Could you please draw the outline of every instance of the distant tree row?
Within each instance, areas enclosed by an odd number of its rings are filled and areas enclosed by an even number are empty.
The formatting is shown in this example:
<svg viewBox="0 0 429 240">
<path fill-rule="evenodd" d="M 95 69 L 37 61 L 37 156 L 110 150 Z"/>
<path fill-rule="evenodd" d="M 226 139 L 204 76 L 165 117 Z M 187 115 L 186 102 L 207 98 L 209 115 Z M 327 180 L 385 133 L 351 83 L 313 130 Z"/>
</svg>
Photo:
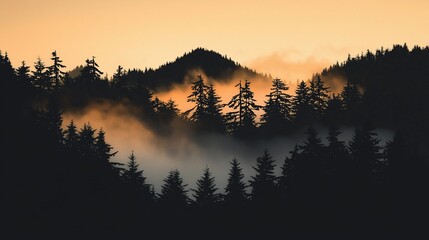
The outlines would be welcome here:
<svg viewBox="0 0 429 240">
<path fill-rule="evenodd" d="M 365 87 L 363 96 L 353 80 L 347 84 L 340 95 L 330 96 L 322 80 L 316 77 L 309 84 L 301 82 L 294 97 L 285 94 L 287 87 L 279 80 L 275 80 L 264 107 L 256 105 L 248 81 L 237 84 L 238 92 L 228 104 L 234 111 L 224 116 L 221 103 L 213 87 L 205 85 L 202 79 L 194 83 L 189 100 L 196 105 L 188 114 L 189 124 L 204 130 L 243 132 L 268 130 L 270 125 L 289 121 L 290 125 L 280 124 L 279 128 L 293 129 L 305 122 L 309 125 L 315 120 L 331 125 L 351 122 L 356 130 L 352 140 L 346 144 L 338 139 L 339 130 L 332 126 L 325 146 L 313 127 L 308 129 L 306 142 L 295 148 L 285 159 L 280 177 L 273 174 L 276 163 L 267 150 L 257 158 L 254 167 L 255 173 L 247 184 L 237 159 L 232 160 L 225 194 L 220 194 L 210 170 L 205 168 L 190 201 L 187 187 L 177 169 L 169 172 L 158 195 L 149 183 L 132 152 L 127 165 L 112 162 L 113 148 L 106 142 L 104 130 L 95 131 L 88 123 L 79 129 L 72 122 L 62 130 L 62 111 L 72 107 L 83 107 L 89 100 L 100 98 L 130 101 L 141 109 L 159 132 L 169 131 L 164 123 L 178 118 L 180 114 L 173 101 L 164 102 L 152 97 L 151 91 L 139 81 L 126 81 L 128 77 L 120 67 L 112 82 L 102 78 L 94 58 L 88 60 L 78 76 L 74 77 L 63 74 L 63 65 L 54 51 L 51 68 L 41 68 L 30 74 L 27 67 L 13 68 L 7 55 L 0 54 L 1 114 L 1 170 L 2 192 L 1 205 L 3 233 L 11 232 L 15 238 L 24 239 L 50 233 L 56 237 L 66 234 L 111 239 L 115 233 L 121 237 L 169 234 L 173 236 L 191 234 L 202 236 L 220 231 L 243 234 L 254 238 L 257 232 L 266 237 L 269 233 L 284 237 L 296 234 L 303 238 L 302 233 L 349 230 L 354 233 L 396 233 L 398 229 L 405 229 L 407 234 L 426 232 L 428 213 L 428 164 L 423 151 L 427 146 L 427 93 L 427 86 L 417 81 L 400 95 L 399 86 L 385 88 L 395 94 L 389 103 L 377 96 L 387 94 L 379 83 Z M 370 124 L 361 124 L 366 115 L 371 116 L 370 121 L 380 123 L 383 119 L 405 123 L 391 127 L 399 129 L 395 138 L 382 148 Z M 254 112 L 258 107 L 264 110 L 261 126 L 256 127 Z M 411 53 L 425 60 L 424 51 L 416 49 Z M 400 47 L 393 53 L 408 56 L 409 52 Z M 416 66 L 422 70 L 427 61 L 417 61 Z M 246 139 L 253 140 L 259 137 L 256 133 Z M 392 105 L 405 112 L 394 112 Z M 380 63 L 384 69 L 389 63 Z M 380 58 L 389 57 L 384 52 Z M 416 73 L 416 79 L 423 77 Z"/>
<path fill-rule="evenodd" d="M 350 58 L 344 63 L 335 65 L 314 76 L 310 82 L 301 81 L 293 95 L 288 94 L 289 87 L 280 79 L 272 80 L 271 92 L 267 94 L 263 106 L 256 104 L 250 82 L 246 80 L 237 84 L 237 92 L 227 104 L 223 103 L 212 85 L 206 85 L 200 75 L 192 85 L 188 101 L 195 103 L 193 108 L 181 113 L 172 99 L 166 102 L 154 97 L 147 80 L 132 70 L 125 71 L 120 65 L 111 79 L 103 78 L 94 57 L 86 60 L 86 64 L 70 73 L 63 72 L 64 66 L 56 51 L 52 52 L 51 65 L 47 67 L 39 58 L 34 64 L 35 71 L 30 72 L 29 68 L 25 63 L 15 70 L 10 66 L 13 72 L 10 78 L 16 78 L 19 82 L 31 83 L 40 102 L 45 102 L 49 95 L 55 95 L 62 109 L 80 109 L 94 99 L 104 99 L 116 101 L 126 101 L 137 106 L 143 112 L 138 116 L 151 123 L 153 128 L 162 130 L 167 123 L 175 119 L 184 120 L 199 131 L 227 132 L 239 136 L 271 136 L 281 134 L 288 134 L 303 127 L 316 123 L 328 125 L 332 124 L 361 125 L 369 120 L 377 126 L 403 128 L 405 133 L 415 126 L 423 124 L 417 119 L 414 124 L 410 124 L 406 116 L 411 115 L 418 119 L 414 110 L 403 107 L 411 104 L 416 105 L 418 101 L 427 102 L 426 96 L 422 95 L 424 87 L 414 89 L 418 84 L 410 85 L 406 88 L 392 85 L 401 83 L 396 79 L 404 74 L 391 75 L 393 82 L 380 85 L 381 81 L 361 82 L 356 79 L 358 74 L 362 79 L 368 76 L 359 74 L 368 69 L 375 69 L 369 74 L 380 75 L 381 70 L 375 67 L 391 68 L 392 57 L 398 60 L 406 59 L 425 58 L 423 54 L 427 49 L 414 48 L 410 53 L 406 47 L 396 46 L 391 51 L 379 50 L 375 55 L 370 52 L 357 58 Z M 331 81 L 335 77 L 347 79 L 344 87 L 339 94 L 331 94 L 323 79 Z M 381 98 L 380 94 L 386 95 L 382 88 L 391 89 L 394 93 Z M 258 123 L 256 114 L 257 109 L 263 111 Z M 414 97 L 409 97 L 409 91 L 416 93 Z M 415 70 L 416 79 L 422 78 Z M 7 55 L 1 58 L 9 62 Z M 409 114 L 401 114 L 397 112 L 409 112 Z"/>
</svg>

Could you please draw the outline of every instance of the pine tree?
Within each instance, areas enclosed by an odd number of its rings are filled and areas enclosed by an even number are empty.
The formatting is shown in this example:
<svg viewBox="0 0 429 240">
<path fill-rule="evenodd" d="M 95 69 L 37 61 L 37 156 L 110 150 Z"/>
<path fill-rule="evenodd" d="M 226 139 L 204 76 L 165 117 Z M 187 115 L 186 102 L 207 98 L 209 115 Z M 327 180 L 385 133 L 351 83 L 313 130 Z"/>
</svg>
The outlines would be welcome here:
<svg viewBox="0 0 429 240">
<path fill-rule="evenodd" d="M 111 152 L 113 148 L 112 146 L 105 141 L 105 132 L 101 129 L 100 129 L 95 140 L 95 152 L 97 160 L 102 164 L 108 165 L 112 156 L 116 155 L 117 152 Z"/>
<path fill-rule="evenodd" d="M 222 110 L 225 104 L 221 104 L 221 100 L 219 96 L 217 94 L 212 84 L 210 84 L 207 88 L 207 105 L 206 110 L 207 122 L 206 124 L 208 129 L 213 131 L 220 132 L 225 132 L 225 118 L 222 113 Z"/>
<path fill-rule="evenodd" d="M 230 121 L 232 130 L 235 131 L 245 132 L 252 131 L 256 126 L 255 119 L 256 115 L 254 111 L 258 110 L 262 107 L 256 104 L 254 97 L 254 93 L 250 90 L 250 81 L 245 80 L 244 87 L 241 82 L 235 86 L 239 88 L 239 93 L 233 96 L 229 103 L 227 105 L 235 110 L 228 113 L 226 118 Z"/>
<path fill-rule="evenodd" d="M 52 56 L 51 60 L 53 61 L 53 65 L 48 67 L 50 75 L 52 88 L 55 91 L 57 91 L 62 85 L 64 81 L 64 76 L 65 72 L 61 71 L 62 68 L 65 68 L 65 65 L 62 64 L 63 61 L 58 57 L 56 51 L 54 51 L 53 53 L 52 51 Z"/>
<path fill-rule="evenodd" d="M 50 89 L 50 85 L 49 72 L 40 58 L 38 58 L 36 62 L 34 64 L 35 71 L 32 71 L 33 79 L 33 83 L 35 87 L 48 91 Z"/>
<path fill-rule="evenodd" d="M 86 160 L 91 159 L 95 156 L 96 147 L 95 146 L 96 139 L 94 136 L 95 132 L 95 128 L 94 130 L 89 123 L 88 124 L 84 124 L 84 126 L 80 129 L 79 134 L 79 150 L 82 157 L 82 158 Z"/>
<path fill-rule="evenodd" d="M 5 81 L 14 81 L 16 76 L 15 77 L 15 72 L 14 68 L 13 68 L 7 53 L 3 56 L 0 50 L 0 79 L 2 84 L 4 84 Z"/>
<path fill-rule="evenodd" d="M 277 131 L 281 130 L 285 128 L 287 123 L 291 120 L 290 111 L 290 98 L 292 97 L 284 92 L 289 89 L 284 82 L 279 79 L 274 79 L 272 85 L 271 92 L 267 95 L 266 95 L 269 99 L 265 102 L 265 106 L 263 107 L 264 113 L 261 118 L 262 124 L 276 130 Z"/>
<path fill-rule="evenodd" d="M 215 187 L 215 180 L 213 176 L 212 178 L 210 171 L 208 167 L 204 170 L 203 176 L 198 180 L 197 181 L 197 189 L 190 189 L 194 192 L 193 196 L 195 199 L 195 203 L 198 207 L 205 208 L 210 208 L 215 206 L 220 200 L 220 194 L 219 194 L 215 192 L 219 189 Z"/>
<path fill-rule="evenodd" d="M 236 158 L 232 158 L 234 159 L 229 163 L 231 164 L 231 168 L 229 174 L 227 185 L 225 189 L 225 202 L 227 205 L 236 206 L 240 206 L 240 204 L 242 204 L 247 200 L 246 185 L 243 181 L 244 175 L 242 172 L 242 167 L 241 169 L 240 164 Z"/>
<path fill-rule="evenodd" d="M 372 128 L 368 123 L 361 128 L 356 128 L 355 133 L 349 145 L 349 149 L 352 162 L 356 167 L 359 175 L 360 175 L 368 180 L 372 177 L 374 169 L 381 157 L 380 146 L 378 145 L 380 140 L 376 138 L 377 133 L 374 133 Z"/>
<path fill-rule="evenodd" d="M 119 65 L 117 69 L 115 74 L 113 75 L 112 82 L 112 86 L 116 88 L 123 88 L 126 86 L 122 85 L 125 83 L 123 81 L 125 72 L 122 66 Z"/>
<path fill-rule="evenodd" d="M 330 88 L 325 87 L 320 77 L 320 75 L 318 75 L 310 81 L 309 94 L 309 102 L 314 112 L 315 117 L 319 118 L 323 115 L 325 110 L 327 106 L 327 102 L 329 90 L 328 89 Z"/>
<path fill-rule="evenodd" d="M 251 177 L 250 184 L 251 188 L 251 197 L 254 202 L 260 203 L 267 204 L 268 201 L 272 200 L 275 195 L 276 186 L 275 182 L 276 178 L 274 174 L 275 162 L 270 154 L 265 150 L 263 155 L 257 158 L 256 166 L 252 168 L 257 172 L 255 176 Z"/>
<path fill-rule="evenodd" d="M 309 189 L 309 192 L 316 190 L 318 185 L 322 179 L 325 167 L 324 165 L 326 161 L 325 158 L 325 150 L 321 140 L 318 136 L 318 134 L 313 127 L 309 127 L 307 131 L 307 138 L 303 145 L 299 147 L 301 151 L 299 155 L 299 161 L 296 161 L 295 168 L 296 166 L 296 179 L 300 185 L 298 188 Z"/>
<path fill-rule="evenodd" d="M 182 179 L 178 170 L 172 170 L 164 180 L 164 184 L 162 185 L 161 192 L 159 195 L 159 203 L 164 207 L 169 209 L 173 209 L 177 210 L 182 209 L 187 206 L 188 201 L 187 192 L 186 188 L 187 184 L 184 184 Z"/>
<path fill-rule="evenodd" d="M 192 89 L 192 93 L 187 97 L 189 99 L 186 101 L 195 103 L 195 106 L 191 109 L 186 112 L 189 113 L 193 110 L 193 112 L 190 117 L 190 120 L 195 122 L 201 126 L 202 125 L 206 122 L 207 114 L 206 110 L 207 106 L 208 99 L 207 98 L 207 87 L 204 83 L 204 81 L 201 75 L 198 75 L 198 80 L 191 83 L 193 84 L 191 88 Z"/>
<path fill-rule="evenodd" d="M 102 78 L 100 78 L 103 73 L 99 69 L 99 65 L 96 63 L 95 58 L 93 55 L 92 59 L 88 59 L 86 60 L 86 64 L 82 70 L 81 71 L 80 78 L 90 85 L 90 86 L 94 84 Z"/>
<path fill-rule="evenodd" d="M 31 79 L 30 74 L 30 67 L 26 65 L 25 61 L 22 61 L 22 65 L 17 69 L 16 70 L 17 79 L 21 82 L 24 83 L 30 83 Z"/>
<path fill-rule="evenodd" d="M 357 121 L 355 120 L 360 118 L 359 114 L 359 110 L 362 99 L 362 97 L 360 93 L 356 84 L 353 84 L 348 80 L 346 85 L 343 90 L 341 94 L 342 102 L 342 107 L 344 112 L 345 118 L 345 120 L 349 122 L 349 123 L 353 123 Z"/>
<path fill-rule="evenodd" d="M 73 120 L 72 119 L 69 125 L 67 125 L 65 132 L 65 148 L 70 151 L 73 152 L 77 151 L 78 147 L 79 134 L 78 136 L 76 125 L 75 125 Z"/>
<path fill-rule="evenodd" d="M 150 185 L 146 183 L 146 178 L 143 174 L 143 170 L 138 170 L 139 166 L 137 163 L 134 153 L 133 151 L 129 157 L 128 156 L 129 160 L 127 164 L 127 168 L 123 172 L 122 177 L 132 193 L 137 195 L 137 199 L 144 201 L 145 204 L 151 204 L 155 201 L 155 196 L 152 189 Z"/>
<path fill-rule="evenodd" d="M 304 81 L 301 81 L 297 88 L 295 92 L 295 96 L 293 97 L 292 106 L 292 111 L 294 115 L 294 121 L 299 124 L 305 124 L 312 121 L 313 113 L 310 103 L 310 96 L 309 89 L 305 83 Z"/>
</svg>

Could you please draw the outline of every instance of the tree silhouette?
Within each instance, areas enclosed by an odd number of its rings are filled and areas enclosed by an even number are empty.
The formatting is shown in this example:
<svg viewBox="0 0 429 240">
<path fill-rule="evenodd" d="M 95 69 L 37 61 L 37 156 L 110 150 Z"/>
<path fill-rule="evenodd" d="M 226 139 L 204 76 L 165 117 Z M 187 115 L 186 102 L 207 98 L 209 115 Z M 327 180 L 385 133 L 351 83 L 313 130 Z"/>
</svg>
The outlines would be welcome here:
<svg viewBox="0 0 429 240">
<path fill-rule="evenodd" d="M 96 140 L 94 135 L 95 131 L 90 124 L 84 124 L 84 126 L 80 129 L 79 134 L 79 150 L 81 155 L 83 159 L 87 160 L 88 159 L 92 159 L 95 155 L 96 148 L 95 146 L 95 142 Z"/>
<path fill-rule="evenodd" d="M 68 126 L 66 126 L 65 135 L 64 140 L 65 138 L 65 149 L 72 152 L 76 152 L 78 150 L 78 146 L 79 136 L 78 134 L 76 125 L 75 125 L 73 120 L 72 119 Z"/>
<path fill-rule="evenodd" d="M 356 167 L 358 174 L 365 178 L 366 181 L 370 180 L 376 165 L 381 158 L 381 147 L 378 145 L 380 140 L 375 137 L 377 134 L 373 132 L 373 128 L 369 124 L 365 124 L 362 128 L 356 128 L 355 134 L 349 144 L 349 149 L 353 163 Z"/>
<path fill-rule="evenodd" d="M 328 92 L 329 94 L 328 88 L 324 86 L 324 84 L 321 79 L 320 75 L 318 75 L 310 81 L 309 94 L 309 102 L 313 109 L 316 117 L 320 118 L 324 113 L 325 110 L 327 106 Z"/>
<path fill-rule="evenodd" d="M 188 202 L 187 192 L 186 188 L 187 184 L 184 184 L 182 179 L 178 170 L 172 170 L 164 180 L 164 184 L 162 185 L 161 192 L 159 195 L 159 200 L 158 200 L 162 207 L 172 210 L 183 210 L 187 206 Z"/>
<path fill-rule="evenodd" d="M 211 176 L 211 172 L 207 166 L 204 170 L 203 176 L 199 179 L 197 181 L 197 189 L 190 189 L 194 192 L 193 196 L 195 199 L 194 203 L 199 207 L 202 208 L 211 208 L 215 206 L 220 200 L 220 195 L 215 192 L 219 189 L 215 187 L 215 178 Z"/>
<path fill-rule="evenodd" d="M 58 91 L 58 90 L 62 85 L 64 80 L 64 76 L 65 72 L 61 71 L 62 68 L 65 68 L 65 65 L 62 64 L 63 61 L 57 56 L 57 52 L 55 50 L 53 53 L 52 51 L 52 56 L 51 60 L 53 61 L 53 65 L 48 67 L 50 75 L 52 87 L 53 90 Z"/>
<path fill-rule="evenodd" d="M 305 83 L 304 81 L 301 81 L 297 88 L 295 92 L 295 96 L 293 97 L 292 106 L 292 111 L 294 115 L 294 120 L 296 124 L 304 124 L 308 122 L 312 121 L 313 113 L 312 108 L 310 102 L 310 96 L 309 89 Z"/>
<path fill-rule="evenodd" d="M 128 156 L 129 160 L 127 164 L 127 168 L 124 169 L 122 176 L 130 191 L 130 194 L 137 200 L 136 204 L 143 204 L 149 207 L 153 205 L 155 198 L 155 196 L 152 190 L 150 185 L 146 183 L 146 178 L 143 174 L 143 170 L 138 170 L 139 166 L 135 160 L 134 152 L 133 151 L 129 157 Z"/>
<path fill-rule="evenodd" d="M 205 123 L 207 115 L 206 109 L 208 100 L 207 97 L 207 87 L 204 83 L 204 81 L 201 75 L 198 75 L 198 80 L 191 83 L 193 84 L 191 88 L 192 89 L 192 93 L 188 96 L 188 102 L 192 102 L 196 105 L 191 109 L 186 112 L 195 111 L 191 114 L 190 119 L 192 121 L 194 121 L 201 125 Z"/>
<path fill-rule="evenodd" d="M 309 127 L 307 131 L 307 139 L 301 147 L 300 161 L 296 163 L 299 168 L 300 174 L 304 174 L 303 175 L 301 180 L 308 184 L 312 186 L 319 181 L 321 176 L 323 172 L 325 160 L 325 154 L 324 147 L 321 140 L 318 136 L 318 134 L 313 127 Z"/>
<path fill-rule="evenodd" d="M 17 69 L 16 70 L 16 75 L 18 80 L 23 83 L 29 83 L 31 82 L 30 71 L 30 67 L 26 65 L 25 61 L 22 61 L 22 65 Z"/>
<path fill-rule="evenodd" d="M 239 87 L 239 93 L 233 96 L 229 103 L 227 105 L 231 108 L 235 110 L 228 113 L 227 118 L 230 122 L 231 128 L 232 130 L 245 135 L 250 133 L 256 128 L 255 119 L 256 115 L 254 112 L 255 110 L 259 110 L 260 106 L 256 104 L 256 100 L 254 98 L 254 94 L 251 90 L 249 81 L 245 80 L 244 87 L 240 81 L 235 87 Z"/>
<path fill-rule="evenodd" d="M 113 74 L 112 82 L 112 86 L 119 89 L 124 88 L 125 88 L 124 77 L 125 72 L 122 66 L 119 65 L 114 75 Z"/>
<path fill-rule="evenodd" d="M 112 156 L 116 155 L 117 152 L 111 152 L 113 148 L 105 140 L 105 133 L 101 128 L 96 136 L 94 148 L 95 147 L 95 155 L 97 159 L 101 164 L 106 165 L 110 165 L 110 160 Z"/>
<path fill-rule="evenodd" d="M 225 118 L 222 113 L 222 110 L 225 104 L 221 104 L 221 100 L 219 96 L 217 94 L 212 84 L 210 84 L 207 88 L 207 105 L 206 109 L 207 115 L 207 120 L 206 129 L 211 130 L 218 132 L 225 132 Z"/>
<path fill-rule="evenodd" d="M 247 200 L 246 185 L 243 181 L 244 175 L 242 172 L 242 167 L 241 169 L 240 164 L 236 158 L 232 158 L 234 159 L 229 163 L 231 164 L 231 168 L 229 174 L 227 185 L 225 189 L 225 195 L 224 200 L 226 204 L 235 207 L 237 207 L 244 203 Z"/>
<path fill-rule="evenodd" d="M 341 95 L 343 102 L 343 109 L 345 116 L 346 120 L 350 123 L 355 123 L 356 119 L 359 119 L 359 107 L 361 103 L 361 96 L 356 84 L 352 84 L 349 80 L 347 83 L 342 92 Z"/>
<path fill-rule="evenodd" d="M 256 175 L 251 177 L 250 184 L 251 188 L 251 196 L 252 200 L 258 204 L 268 204 L 274 197 L 276 189 L 276 177 L 274 174 L 275 161 L 274 160 L 267 150 L 265 150 L 262 156 L 257 158 L 256 165 L 252 168 L 256 171 Z"/>
<path fill-rule="evenodd" d="M 43 90 L 47 91 L 50 89 L 50 85 L 49 72 L 45 65 L 39 57 L 36 62 L 34 64 L 35 71 L 32 71 L 33 78 L 33 82 L 34 86 Z"/>
<path fill-rule="evenodd" d="M 92 59 L 86 59 L 86 64 L 81 71 L 79 78 L 87 82 L 85 83 L 90 86 L 94 84 L 98 81 L 99 81 L 101 76 L 104 73 L 99 70 L 99 65 L 96 63 L 95 58 L 96 57 L 92 57 Z"/>
<path fill-rule="evenodd" d="M 267 96 L 269 100 L 265 102 L 265 106 L 263 107 L 264 113 L 261 117 L 262 125 L 268 127 L 274 131 L 280 131 L 285 130 L 289 121 L 291 120 L 290 109 L 290 98 L 292 97 L 284 92 L 289 89 L 283 81 L 277 78 L 273 80 L 272 85 L 271 91 Z"/>
<path fill-rule="evenodd" d="M 193 111 L 190 117 L 190 120 L 195 122 L 199 128 L 199 129 L 204 130 L 220 132 L 225 132 L 225 120 L 222 114 L 222 109 L 224 106 L 221 102 L 220 97 L 216 93 L 213 85 L 206 86 L 203 79 L 201 75 L 198 75 L 198 80 L 194 82 L 192 88 L 191 86 L 192 92 L 188 97 L 188 102 L 194 102 L 195 106 L 183 114 L 187 115 Z"/>
</svg>

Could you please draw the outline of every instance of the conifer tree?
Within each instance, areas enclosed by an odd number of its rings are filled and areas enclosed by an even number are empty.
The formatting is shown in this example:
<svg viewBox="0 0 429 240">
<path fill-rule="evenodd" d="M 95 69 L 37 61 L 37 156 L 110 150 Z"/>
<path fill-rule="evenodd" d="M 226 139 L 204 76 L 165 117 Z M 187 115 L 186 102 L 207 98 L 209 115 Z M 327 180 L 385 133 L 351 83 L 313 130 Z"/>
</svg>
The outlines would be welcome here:
<svg viewBox="0 0 429 240">
<path fill-rule="evenodd" d="M 266 95 L 269 99 L 265 102 L 265 106 L 263 107 L 264 113 L 261 118 L 263 125 L 270 127 L 278 131 L 285 127 L 287 123 L 291 120 L 290 111 L 290 98 L 292 97 L 284 92 L 289 89 L 283 81 L 277 78 L 273 80 L 272 85 L 271 92 L 267 95 Z"/>
<path fill-rule="evenodd" d="M 80 129 L 79 134 L 79 150 L 83 159 L 90 159 L 94 157 L 96 149 L 95 145 L 96 139 L 94 135 L 95 131 L 89 123 L 87 123 Z"/>
<path fill-rule="evenodd" d="M 236 158 L 232 158 L 234 159 L 229 163 L 231 164 L 231 168 L 229 174 L 227 185 L 225 189 L 225 201 L 227 205 L 238 206 L 243 203 L 247 200 L 246 185 L 243 181 L 244 175 L 242 172 L 242 167 L 241 169 L 240 164 Z"/>
<path fill-rule="evenodd" d="M 310 102 L 310 96 L 309 89 L 305 83 L 304 81 L 301 81 L 297 88 L 295 92 L 295 96 L 293 97 L 292 106 L 292 111 L 294 115 L 294 119 L 296 123 L 300 124 L 304 124 L 312 120 L 313 113 L 312 108 Z"/>
<path fill-rule="evenodd" d="M 4 82 L 5 81 L 11 81 L 15 80 L 15 72 L 14 68 L 13 68 L 7 53 L 5 53 L 4 57 L 3 55 L 0 50 L 0 78 L 2 85 Z"/>
<path fill-rule="evenodd" d="M 362 128 L 356 128 L 355 133 L 349 145 L 349 149 L 352 162 L 355 165 L 359 175 L 360 175 L 368 180 L 372 175 L 376 165 L 381 158 L 380 146 L 378 145 L 380 140 L 376 138 L 377 134 L 373 132 L 373 128 L 369 124 L 365 124 Z"/>
<path fill-rule="evenodd" d="M 52 56 L 51 60 L 53 61 L 53 65 L 48 67 L 50 75 L 51 81 L 52 89 L 56 91 L 61 87 L 64 82 L 64 76 L 65 72 L 64 72 L 60 69 L 65 68 L 65 65 L 62 64 L 63 61 L 57 56 L 57 52 L 55 50 L 53 53 L 52 51 Z"/>
<path fill-rule="evenodd" d="M 48 91 L 50 89 L 50 85 L 49 72 L 40 58 L 38 58 L 36 62 L 34 64 L 35 71 L 32 71 L 33 79 L 33 83 L 35 87 Z"/>
<path fill-rule="evenodd" d="M 182 209 L 187 206 L 188 200 L 186 186 L 188 185 L 183 183 L 183 180 L 178 170 L 172 170 L 164 180 L 163 179 L 164 183 L 161 188 L 161 192 L 159 195 L 159 203 L 164 207 L 171 209 L 176 209 L 174 210 Z"/>
<path fill-rule="evenodd" d="M 207 113 L 206 111 L 208 99 L 207 98 L 207 87 L 204 83 L 204 81 L 201 75 L 198 75 L 198 80 L 191 83 L 193 84 L 191 88 L 192 89 L 192 93 L 188 96 L 188 102 L 192 102 L 196 105 L 191 109 L 186 112 L 188 113 L 192 111 L 194 112 L 190 115 L 190 120 L 195 122 L 198 124 L 203 125 L 205 122 L 207 117 Z"/>
<path fill-rule="evenodd" d="M 206 124 L 209 129 L 218 132 L 225 132 L 225 118 L 222 113 L 222 110 L 225 104 L 221 104 L 221 100 L 219 96 L 217 94 L 212 84 L 210 84 L 207 88 L 207 106 L 206 108 L 207 122 Z"/>
<path fill-rule="evenodd" d="M 330 88 L 325 87 L 320 77 L 320 75 L 318 75 L 310 81 L 309 94 L 309 102 L 314 112 L 315 116 L 320 118 L 324 113 L 325 110 L 327 106 L 328 95 L 329 91 L 327 90 Z"/>
<path fill-rule="evenodd" d="M 127 168 L 125 168 L 123 172 L 122 177 L 132 193 L 137 195 L 137 199 L 144 201 L 143 205 L 144 204 L 152 204 L 155 199 L 155 194 L 154 196 L 153 190 L 150 185 L 146 183 L 146 178 L 143 174 L 143 170 L 139 170 L 139 166 L 137 162 L 133 151 L 129 157 L 128 156 L 129 160 L 127 164 Z"/>
<path fill-rule="evenodd" d="M 197 189 L 190 189 L 194 192 L 193 196 L 195 199 L 195 203 L 198 207 L 205 208 L 210 208 L 215 206 L 220 200 L 220 195 L 215 192 L 219 189 L 215 187 L 215 181 L 214 177 L 211 176 L 211 173 L 208 167 L 204 170 L 203 176 L 197 181 Z"/>
<path fill-rule="evenodd" d="M 79 134 L 78 136 L 78 134 L 76 125 L 75 125 L 73 120 L 72 119 L 68 126 L 66 127 L 64 141 L 65 139 L 65 149 L 70 151 L 73 152 L 77 151 L 78 147 Z"/>
<path fill-rule="evenodd" d="M 23 83 L 30 83 L 31 79 L 30 74 L 30 67 L 26 65 L 25 61 L 22 61 L 22 65 L 17 69 L 16 70 L 16 75 L 18 80 Z"/>
<path fill-rule="evenodd" d="M 356 119 L 360 118 L 359 113 L 359 109 L 362 99 L 362 97 L 360 93 L 356 84 L 353 84 L 348 80 L 346 85 L 343 90 L 341 94 L 342 102 L 342 106 L 344 113 L 346 119 L 345 120 L 349 122 L 356 122 Z"/>
<path fill-rule="evenodd" d="M 82 70 L 81 69 L 81 73 L 80 78 L 86 82 L 90 85 L 94 84 L 95 83 L 100 80 L 100 76 L 104 73 L 99 70 L 99 65 L 96 63 L 95 58 L 93 55 L 92 59 L 88 59 L 86 60 L 86 64 Z"/>
<path fill-rule="evenodd" d="M 295 179 L 298 185 L 297 189 L 303 190 L 304 189 L 308 190 L 308 193 L 315 193 L 319 191 L 318 186 L 322 179 L 324 173 L 326 158 L 325 150 L 321 140 L 318 136 L 318 134 L 313 127 L 309 127 L 307 131 L 307 138 L 303 145 L 298 148 L 302 151 L 299 154 L 299 161 L 296 161 L 294 165 L 295 169 Z"/>
<path fill-rule="evenodd" d="M 250 81 L 245 80 L 244 87 L 241 82 L 235 86 L 239 88 L 239 93 L 233 96 L 229 103 L 227 105 L 231 108 L 235 110 L 228 113 L 227 117 L 230 121 L 232 130 L 245 132 L 253 130 L 256 126 L 255 119 L 256 115 L 254 111 L 258 110 L 262 107 L 256 104 L 254 97 L 254 93 L 250 90 Z"/>
<path fill-rule="evenodd" d="M 101 129 L 100 129 L 95 140 L 95 152 L 97 160 L 101 163 L 106 165 L 110 163 L 110 160 L 112 156 L 116 155 L 117 152 L 111 152 L 113 148 L 112 146 L 105 141 L 105 132 Z"/>
<path fill-rule="evenodd" d="M 113 74 L 112 83 L 113 87 L 118 88 L 123 88 L 124 86 L 123 87 L 124 82 L 123 81 L 125 72 L 122 66 L 119 65 L 114 75 Z"/>
<path fill-rule="evenodd" d="M 250 184 L 251 188 L 251 195 L 252 199 L 256 202 L 262 203 L 266 203 L 271 200 L 272 200 L 275 195 L 276 187 L 276 183 L 275 185 L 276 178 L 274 174 L 274 169 L 275 167 L 274 160 L 267 150 L 265 150 L 262 156 L 257 158 L 256 166 L 252 167 L 256 171 L 256 175 L 251 177 Z"/>
</svg>

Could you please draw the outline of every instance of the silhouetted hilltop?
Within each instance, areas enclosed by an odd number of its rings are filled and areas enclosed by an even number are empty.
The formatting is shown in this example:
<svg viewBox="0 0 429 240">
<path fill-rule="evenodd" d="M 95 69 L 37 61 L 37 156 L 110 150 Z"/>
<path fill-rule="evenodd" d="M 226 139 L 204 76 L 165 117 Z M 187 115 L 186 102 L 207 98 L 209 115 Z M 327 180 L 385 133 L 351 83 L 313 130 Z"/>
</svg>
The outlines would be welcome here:
<svg viewBox="0 0 429 240">
<path fill-rule="evenodd" d="M 144 71 L 137 69 L 130 70 L 124 75 L 127 77 L 133 82 L 132 80 L 138 80 L 143 85 L 152 90 L 163 89 L 167 89 L 174 84 L 183 84 L 187 76 L 195 78 L 199 71 L 205 73 L 207 77 L 222 81 L 228 81 L 238 72 L 247 78 L 260 77 L 268 78 L 268 76 L 260 74 L 255 71 L 243 66 L 229 58 L 213 51 L 202 48 L 196 48 L 196 49 L 177 58 L 172 62 L 168 62 L 157 69 L 145 69 Z"/>
</svg>

